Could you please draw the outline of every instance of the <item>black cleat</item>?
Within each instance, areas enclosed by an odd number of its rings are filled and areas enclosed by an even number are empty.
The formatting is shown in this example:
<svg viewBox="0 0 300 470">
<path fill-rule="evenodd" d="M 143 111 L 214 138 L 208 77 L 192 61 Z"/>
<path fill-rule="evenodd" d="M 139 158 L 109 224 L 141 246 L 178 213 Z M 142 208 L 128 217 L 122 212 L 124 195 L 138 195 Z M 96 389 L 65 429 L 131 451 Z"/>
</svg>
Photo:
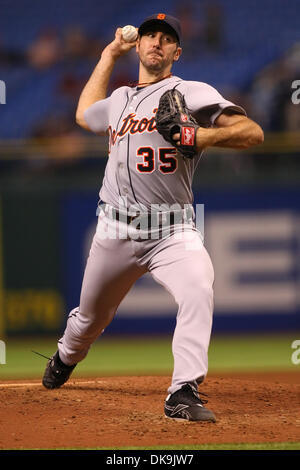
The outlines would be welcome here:
<svg viewBox="0 0 300 470">
<path fill-rule="evenodd" d="M 216 418 L 213 412 L 203 406 L 207 400 L 202 400 L 199 395 L 198 389 L 190 383 L 187 383 L 171 395 L 168 396 L 165 402 L 165 417 L 177 420 L 216 422 Z"/>
<path fill-rule="evenodd" d="M 76 365 L 68 366 L 64 364 L 59 357 L 58 350 L 49 360 L 47 364 L 43 378 L 42 383 L 47 389 L 53 389 L 61 387 L 69 378 L 72 372 Z"/>
</svg>

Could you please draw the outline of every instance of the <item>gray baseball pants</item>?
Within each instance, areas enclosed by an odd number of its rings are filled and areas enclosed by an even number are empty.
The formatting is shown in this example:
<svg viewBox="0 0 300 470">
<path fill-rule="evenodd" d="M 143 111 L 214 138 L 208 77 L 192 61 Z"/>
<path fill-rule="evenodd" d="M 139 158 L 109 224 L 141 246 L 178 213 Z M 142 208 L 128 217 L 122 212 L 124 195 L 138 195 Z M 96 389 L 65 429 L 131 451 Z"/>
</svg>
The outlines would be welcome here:
<svg viewBox="0 0 300 470">
<path fill-rule="evenodd" d="M 65 331 L 58 344 L 59 353 L 63 362 L 69 365 L 77 363 L 85 358 L 91 345 L 111 322 L 121 302 L 137 279 L 147 272 L 172 295 L 178 306 L 175 331 L 173 335 L 172 348 L 174 363 L 172 381 L 167 393 L 173 393 L 185 383 L 193 381 L 202 382 L 207 374 L 208 366 L 208 350 L 211 332 L 213 308 L 213 288 L 214 272 L 210 258 L 202 242 L 202 238 L 193 223 L 175 227 L 175 231 L 167 236 L 159 239 L 146 239 L 136 238 L 136 228 L 127 237 L 122 230 L 129 230 L 123 222 L 112 221 L 101 211 L 98 220 L 97 229 L 93 239 L 85 270 L 80 298 L 80 305 L 70 312 Z"/>
</svg>

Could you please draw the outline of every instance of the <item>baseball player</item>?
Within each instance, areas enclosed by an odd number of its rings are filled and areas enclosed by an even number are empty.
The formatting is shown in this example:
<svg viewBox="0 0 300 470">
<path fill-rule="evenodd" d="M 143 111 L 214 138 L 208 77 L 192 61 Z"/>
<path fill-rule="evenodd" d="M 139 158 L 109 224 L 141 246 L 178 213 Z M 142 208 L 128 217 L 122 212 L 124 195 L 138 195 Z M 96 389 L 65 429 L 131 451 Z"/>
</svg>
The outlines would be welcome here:
<svg viewBox="0 0 300 470">
<path fill-rule="evenodd" d="M 243 109 L 222 97 L 216 89 L 205 83 L 185 80 L 171 74 L 172 64 L 179 60 L 182 52 L 180 23 L 175 17 L 161 13 L 149 17 L 139 26 L 137 39 L 130 42 L 123 40 L 121 27 L 116 30 L 115 38 L 103 51 L 100 59 L 80 96 L 76 116 L 77 124 L 97 134 L 109 133 L 109 156 L 101 189 L 97 227 L 92 243 L 84 274 L 79 305 L 70 312 L 63 336 L 58 342 L 58 349 L 48 362 L 42 384 L 49 389 L 61 387 L 68 379 L 77 363 L 85 358 L 91 345 L 112 321 L 121 302 L 137 279 L 147 272 L 173 296 L 178 306 L 177 320 L 172 343 L 174 369 L 164 408 L 165 416 L 173 419 L 216 422 L 215 414 L 206 407 L 198 388 L 207 375 L 208 365 L 207 357 L 212 325 L 214 272 L 210 258 L 203 244 L 203 235 L 196 224 L 193 207 L 192 178 L 204 149 L 213 146 L 244 149 L 263 142 L 263 130 L 247 116 Z M 187 108 L 196 120 L 193 133 L 182 124 L 167 140 L 156 128 L 156 115 L 163 93 L 174 88 L 184 97 Z M 117 60 L 134 47 L 139 58 L 139 82 L 134 86 L 122 86 L 107 97 L 108 83 Z M 193 158 L 188 158 L 180 151 L 183 143 L 192 146 L 195 151 Z"/>
</svg>

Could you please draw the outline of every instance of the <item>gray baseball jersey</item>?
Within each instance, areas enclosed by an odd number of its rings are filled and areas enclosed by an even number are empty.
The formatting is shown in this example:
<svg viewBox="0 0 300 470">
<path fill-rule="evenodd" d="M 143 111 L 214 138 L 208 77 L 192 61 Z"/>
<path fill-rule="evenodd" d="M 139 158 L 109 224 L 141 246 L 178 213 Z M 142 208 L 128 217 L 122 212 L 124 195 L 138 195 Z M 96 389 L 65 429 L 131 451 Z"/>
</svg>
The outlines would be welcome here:
<svg viewBox="0 0 300 470">
<path fill-rule="evenodd" d="M 106 212 L 101 210 L 84 274 L 79 306 L 71 311 L 64 334 L 58 345 L 61 359 L 69 365 L 79 362 L 85 357 L 91 345 L 113 319 L 121 302 L 136 280 L 147 272 L 172 295 L 178 306 L 176 326 L 173 337 L 172 348 L 174 359 L 172 382 L 167 392 L 173 393 L 187 382 L 201 382 L 206 375 L 208 366 L 207 356 L 212 324 L 214 271 L 210 258 L 202 242 L 202 238 L 193 221 L 187 222 L 187 228 L 179 239 L 176 231 L 158 239 L 138 239 L 132 235 L 139 230 L 134 229 L 124 237 L 114 237 L 106 236 L 112 223 L 116 223 L 120 233 L 126 225 L 127 221 L 112 221 Z M 237 113 L 245 114 L 243 109 L 226 100 L 212 87 L 204 83 L 184 81 L 176 76 L 143 88 L 120 87 L 109 98 L 95 103 L 85 111 L 84 117 L 91 130 L 97 133 L 109 131 L 109 156 L 100 195 L 101 200 L 109 207 L 118 209 L 137 205 L 149 211 L 153 204 L 185 207 L 193 202 L 192 181 L 201 153 L 191 160 L 183 157 L 156 131 L 154 116 L 162 93 L 176 86 L 185 97 L 187 105 L 202 126 L 211 127 L 224 109 L 231 108 Z"/>
<path fill-rule="evenodd" d="M 201 156 L 201 152 L 195 159 L 186 159 L 176 154 L 176 148 L 169 143 L 156 131 L 154 119 L 160 96 L 168 89 L 175 87 L 184 95 L 187 106 L 203 127 L 212 126 L 217 118 L 225 108 L 232 108 L 235 112 L 245 114 L 242 108 L 223 98 L 214 88 L 207 84 L 193 81 L 185 81 L 175 76 L 147 87 L 139 88 L 122 87 L 113 92 L 109 98 L 95 103 L 85 111 L 84 117 L 91 130 L 95 132 L 102 132 L 109 131 L 109 158 L 107 163 L 105 175 L 100 193 L 100 200 L 117 207 L 120 199 L 124 198 L 130 206 L 139 203 L 150 210 L 151 204 L 178 204 L 182 205 L 193 203 L 192 181 L 195 170 Z"/>
</svg>

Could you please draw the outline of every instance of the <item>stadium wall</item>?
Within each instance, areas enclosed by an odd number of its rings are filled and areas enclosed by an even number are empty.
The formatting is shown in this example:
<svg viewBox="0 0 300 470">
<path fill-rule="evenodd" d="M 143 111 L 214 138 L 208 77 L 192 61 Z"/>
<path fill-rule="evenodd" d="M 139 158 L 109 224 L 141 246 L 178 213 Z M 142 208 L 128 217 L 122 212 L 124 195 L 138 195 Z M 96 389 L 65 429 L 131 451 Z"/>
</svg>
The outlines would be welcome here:
<svg viewBox="0 0 300 470">
<path fill-rule="evenodd" d="M 300 322 L 299 274 L 300 246 L 299 216 L 300 212 L 300 191 L 298 187 L 280 188 L 272 186 L 265 188 L 207 189 L 195 192 L 195 204 L 204 204 L 204 242 L 211 256 L 215 270 L 215 298 L 214 331 L 227 332 L 287 331 L 299 328 Z M 58 334 L 63 330 L 69 311 L 78 305 L 82 278 L 90 245 L 96 225 L 97 191 L 75 189 L 58 193 L 54 190 L 42 193 L 2 194 L 2 302 L 4 328 L 7 335 L 42 334 Z M 177 306 L 168 293 L 153 281 L 150 275 L 144 275 L 134 286 L 122 303 L 113 322 L 107 329 L 107 334 L 139 334 L 144 333 L 159 334 L 170 333 L 175 326 Z"/>
</svg>

